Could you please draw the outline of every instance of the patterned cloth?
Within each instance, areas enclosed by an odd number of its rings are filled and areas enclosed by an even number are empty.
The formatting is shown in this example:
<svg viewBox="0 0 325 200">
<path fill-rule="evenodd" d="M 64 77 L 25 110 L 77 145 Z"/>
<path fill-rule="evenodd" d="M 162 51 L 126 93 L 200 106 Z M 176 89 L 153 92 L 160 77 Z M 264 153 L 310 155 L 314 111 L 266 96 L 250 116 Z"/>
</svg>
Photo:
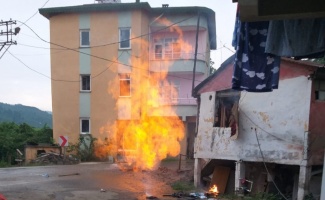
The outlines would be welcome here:
<svg viewBox="0 0 325 200">
<path fill-rule="evenodd" d="M 236 90 L 245 90 L 251 92 L 269 92 L 273 90 L 278 88 L 280 63 L 280 57 L 271 55 L 265 53 L 265 48 L 268 31 L 269 22 L 242 22 L 240 21 L 237 13 L 235 28 L 234 33 L 233 43 L 232 43 L 236 50 L 236 53 L 234 67 L 234 71 L 232 79 L 232 88 Z"/>
</svg>

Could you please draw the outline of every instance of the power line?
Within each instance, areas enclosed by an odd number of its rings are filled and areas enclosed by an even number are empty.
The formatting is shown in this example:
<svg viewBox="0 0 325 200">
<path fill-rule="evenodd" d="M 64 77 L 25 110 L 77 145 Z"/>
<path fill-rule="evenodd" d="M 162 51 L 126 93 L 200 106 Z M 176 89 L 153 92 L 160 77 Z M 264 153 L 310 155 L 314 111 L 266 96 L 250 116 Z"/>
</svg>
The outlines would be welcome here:
<svg viewBox="0 0 325 200">
<path fill-rule="evenodd" d="M 11 44 L 9 44 L 9 45 L 1 56 L 0 59 L 1 59 L 8 50 L 10 48 Z"/>
<path fill-rule="evenodd" d="M 17 57 L 14 55 L 9 51 L 7 52 L 16 59 L 22 64 L 29 69 L 43 76 L 52 80 L 54 80 L 52 78 L 40 72 L 38 72 L 38 71 L 31 68 Z"/>
<path fill-rule="evenodd" d="M 278 140 L 286 142 L 290 144 L 295 144 L 293 145 L 301 146 L 301 144 L 297 144 L 292 142 L 286 141 L 285 139 L 281 138 L 280 137 L 273 134 L 267 131 L 258 125 L 249 117 L 248 116 L 248 115 L 239 108 L 239 110 L 241 110 L 240 114 L 242 114 L 255 126 L 264 132 L 272 136 Z"/>
<path fill-rule="evenodd" d="M 260 151 L 261 157 L 262 155 L 262 160 L 267 173 L 270 177 L 272 182 L 273 182 L 274 185 L 280 195 L 286 200 L 288 199 L 282 194 L 282 193 L 278 187 L 273 179 L 273 178 L 269 172 L 267 167 L 265 161 L 264 155 L 262 150 L 261 147 L 258 136 L 257 135 L 257 131 L 255 127 L 255 134 L 258 145 Z"/>
<path fill-rule="evenodd" d="M 38 9 L 33 15 L 26 20 L 24 21 L 26 22 L 22 22 L 22 24 L 20 26 L 27 23 L 27 22 L 37 14 L 38 14 Z M 42 8 L 51 0 L 47 0 L 43 5 L 41 8 Z"/>
<path fill-rule="evenodd" d="M 127 64 L 116 61 L 111 60 L 101 57 L 87 53 L 77 50 L 73 48 L 66 47 L 62 45 L 47 41 L 41 37 L 30 27 L 26 24 L 23 24 L 32 31 L 38 38 L 44 42 L 57 46 L 61 47 L 67 50 L 69 50 L 93 57 L 98 59 L 107 61 L 113 63 L 122 65 L 137 69 L 146 70 L 147 72 L 147 69 L 144 69 Z M 190 19 L 194 17 L 195 16 L 192 16 L 172 24 L 166 27 L 151 33 L 147 33 L 130 39 L 128 40 L 131 40 L 142 37 L 149 34 L 152 34 L 171 27 L 177 24 Z M 92 47 L 97 47 L 110 45 L 122 42 L 124 41 L 119 41 L 121 42 L 117 42 L 106 44 L 95 46 Z M 169 74 L 170 77 L 181 78 L 179 79 L 193 80 L 189 78 L 188 78 L 171 75 Z M 201 82 L 202 81 L 196 80 L 193 81 L 197 82 Z M 21 22 L 17 20 L 18 22 L 23 23 Z M 154 71 L 153 73 L 155 73 Z"/>
<path fill-rule="evenodd" d="M 47 41 L 39 36 L 33 29 L 26 24 L 23 24 L 32 31 L 38 38 L 44 42 L 54 45 L 73 51 L 86 55 L 99 59 L 114 63 L 119 64 L 130 67 L 132 67 L 132 66 L 127 64 L 118 62 L 119 61 L 114 61 L 104 58 L 94 55 L 90 54 L 77 50 L 74 48 L 72 48 L 68 47 L 48 41 Z M 135 39 L 151 34 L 156 33 L 154 32 L 150 33 L 148 33 L 126 40 L 112 43 L 89 47 L 89 48 L 106 46 L 120 43 L 126 41 L 132 40 Z M 177 24 L 192 18 L 195 16 L 191 16 L 173 24 L 157 31 L 156 32 L 169 28 Z M 21 22 L 17 20 L 18 22 L 22 23 L 24 22 Z"/>
</svg>

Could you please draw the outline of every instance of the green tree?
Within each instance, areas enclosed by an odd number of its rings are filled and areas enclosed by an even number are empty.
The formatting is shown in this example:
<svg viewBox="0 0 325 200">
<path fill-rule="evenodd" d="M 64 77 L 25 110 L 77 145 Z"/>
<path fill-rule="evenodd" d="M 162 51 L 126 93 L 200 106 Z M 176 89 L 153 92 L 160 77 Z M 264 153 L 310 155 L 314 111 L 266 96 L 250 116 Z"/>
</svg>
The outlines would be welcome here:
<svg viewBox="0 0 325 200">
<path fill-rule="evenodd" d="M 18 125 L 12 122 L 2 122 L 0 125 L 0 162 L 5 162 L 9 164 L 14 164 L 14 161 L 17 154 L 16 149 L 23 151 L 24 147 L 26 143 L 47 143 L 52 144 L 53 139 L 52 138 L 53 130 L 46 126 L 46 125 L 42 128 L 36 128 L 32 127 L 25 123 Z"/>
</svg>

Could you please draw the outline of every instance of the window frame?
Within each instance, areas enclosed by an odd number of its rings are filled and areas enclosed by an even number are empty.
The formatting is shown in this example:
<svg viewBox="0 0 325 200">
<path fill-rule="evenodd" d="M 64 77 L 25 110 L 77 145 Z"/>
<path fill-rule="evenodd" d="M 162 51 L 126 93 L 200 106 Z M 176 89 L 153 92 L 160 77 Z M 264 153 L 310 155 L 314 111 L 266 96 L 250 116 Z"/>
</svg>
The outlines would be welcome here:
<svg viewBox="0 0 325 200">
<path fill-rule="evenodd" d="M 84 118 L 80 118 L 80 134 L 84 135 L 89 134 L 91 134 L 91 125 L 90 118 L 88 118 L 82 117 Z M 88 132 L 84 132 L 83 129 L 83 121 L 88 121 Z"/>
<path fill-rule="evenodd" d="M 80 29 L 80 39 L 79 43 L 80 47 L 90 47 L 90 29 Z M 88 44 L 83 44 L 83 33 L 87 33 L 86 32 L 88 33 Z"/>
<path fill-rule="evenodd" d="M 117 76 L 119 76 L 119 97 L 131 97 L 131 74 L 129 73 L 121 73 Z M 129 84 L 129 95 L 122 95 L 121 92 L 122 91 L 121 88 L 121 81 L 127 81 L 129 82 L 128 86 Z"/>
<path fill-rule="evenodd" d="M 171 60 L 175 59 L 179 59 L 181 58 L 182 46 L 180 42 L 178 37 L 164 37 L 166 38 L 158 39 L 154 39 L 154 59 L 156 60 L 167 59 Z M 161 46 L 161 53 L 156 53 L 156 48 L 157 46 Z M 160 57 L 157 57 L 157 55 L 160 55 Z M 179 51 L 176 51 L 177 50 Z"/>
<path fill-rule="evenodd" d="M 314 86 L 315 100 L 321 102 L 325 102 L 325 84 L 325 80 L 321 79 L 315 79 L 314 82 Z M 322 97 L 324 98 L 320 98 L 320 93 L 322 93 Z M 324 88 L 322 88 L 322 84 L 323 86 Z"/>
<path fill-rule="evenodd" d="M 215 93 L 215 97 L 214 102 L 215 100 L 214 111 L 214 120 L 212 126 L 215 128 L 231 128 L 231 138 L 236 139 L 238 135 L 239 119 L 239 106 L 240 92 L 238 91 L 230 90 L 226 90 L 224 91 L 218 91 Z"/>
<path fill-rule="evenodd" d="M 123 27 L 119 28 L 119 49 L 131 49 L 131 28 L 129 27 Z M 129 35 L 128 39 L 123 39 L 122 41 L 122 31 L 126 31 L 126 29 L 129 33 Z M 128 42 L 128 46 L 126 47 L 122 47 L 123 42 Z"/>
<path fill-rule="evenodd" d="M 171 83 L 171 88 L 172 86 L 171 93 L 171 98 L 174 102 L 176 99 L 176 102 L 179 98 L 180 94 L 181 89 L 180 91 L 181 86 L 180 82 L 177 82 L 175 81 Z"/>
<path fill-rule="evenodd" d="M 91 78 L 90 74 L 81 74 L 80 77 L 80 92 L 91 92 Z M 89 85 L 89 89 L 85 88 L 84 90 L 83 86 L 84 88 L 84 78 L 87 77 L 88 77 L 89 82 L 90 83 L 85 85 Z"/>
</svg>

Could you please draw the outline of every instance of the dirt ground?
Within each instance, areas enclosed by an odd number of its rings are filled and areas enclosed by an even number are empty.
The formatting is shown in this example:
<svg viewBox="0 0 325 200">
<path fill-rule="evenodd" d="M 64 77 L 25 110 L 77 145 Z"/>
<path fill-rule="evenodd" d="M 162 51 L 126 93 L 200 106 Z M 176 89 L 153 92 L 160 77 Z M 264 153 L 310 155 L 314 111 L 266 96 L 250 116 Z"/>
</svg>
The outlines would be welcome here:
<svg viewBox="0 0 325 200">
<path fill-rule="evenodd" d="M 122 171 L 116 164 L 102 163 L 83 163 L 75 165 L 62 165 L 35 167 L 28 167 L 6 168 L 0 169 L 0 194 L 4 195 L 9 200 L 33 199 L 34 200 L 55 200 L 108 199 L 122 199 L 134 200 L 151 199 L 147 197 L 157 197 L 157 199 L 181 199 L 173 197 L 166 197 L 165 194 L 172 194 L 176 192 L 171 188 L 171 184 L 177 181 L 191 182 L 193 179 L 193 171 L 194 165 L 193 161 L 183 161 L 180 170 L 178 161 L 167 161 L 162 163 L 158 169 L 154 171 L 144 171 L 134 172 L 130 170 Z"/>
</svg>

